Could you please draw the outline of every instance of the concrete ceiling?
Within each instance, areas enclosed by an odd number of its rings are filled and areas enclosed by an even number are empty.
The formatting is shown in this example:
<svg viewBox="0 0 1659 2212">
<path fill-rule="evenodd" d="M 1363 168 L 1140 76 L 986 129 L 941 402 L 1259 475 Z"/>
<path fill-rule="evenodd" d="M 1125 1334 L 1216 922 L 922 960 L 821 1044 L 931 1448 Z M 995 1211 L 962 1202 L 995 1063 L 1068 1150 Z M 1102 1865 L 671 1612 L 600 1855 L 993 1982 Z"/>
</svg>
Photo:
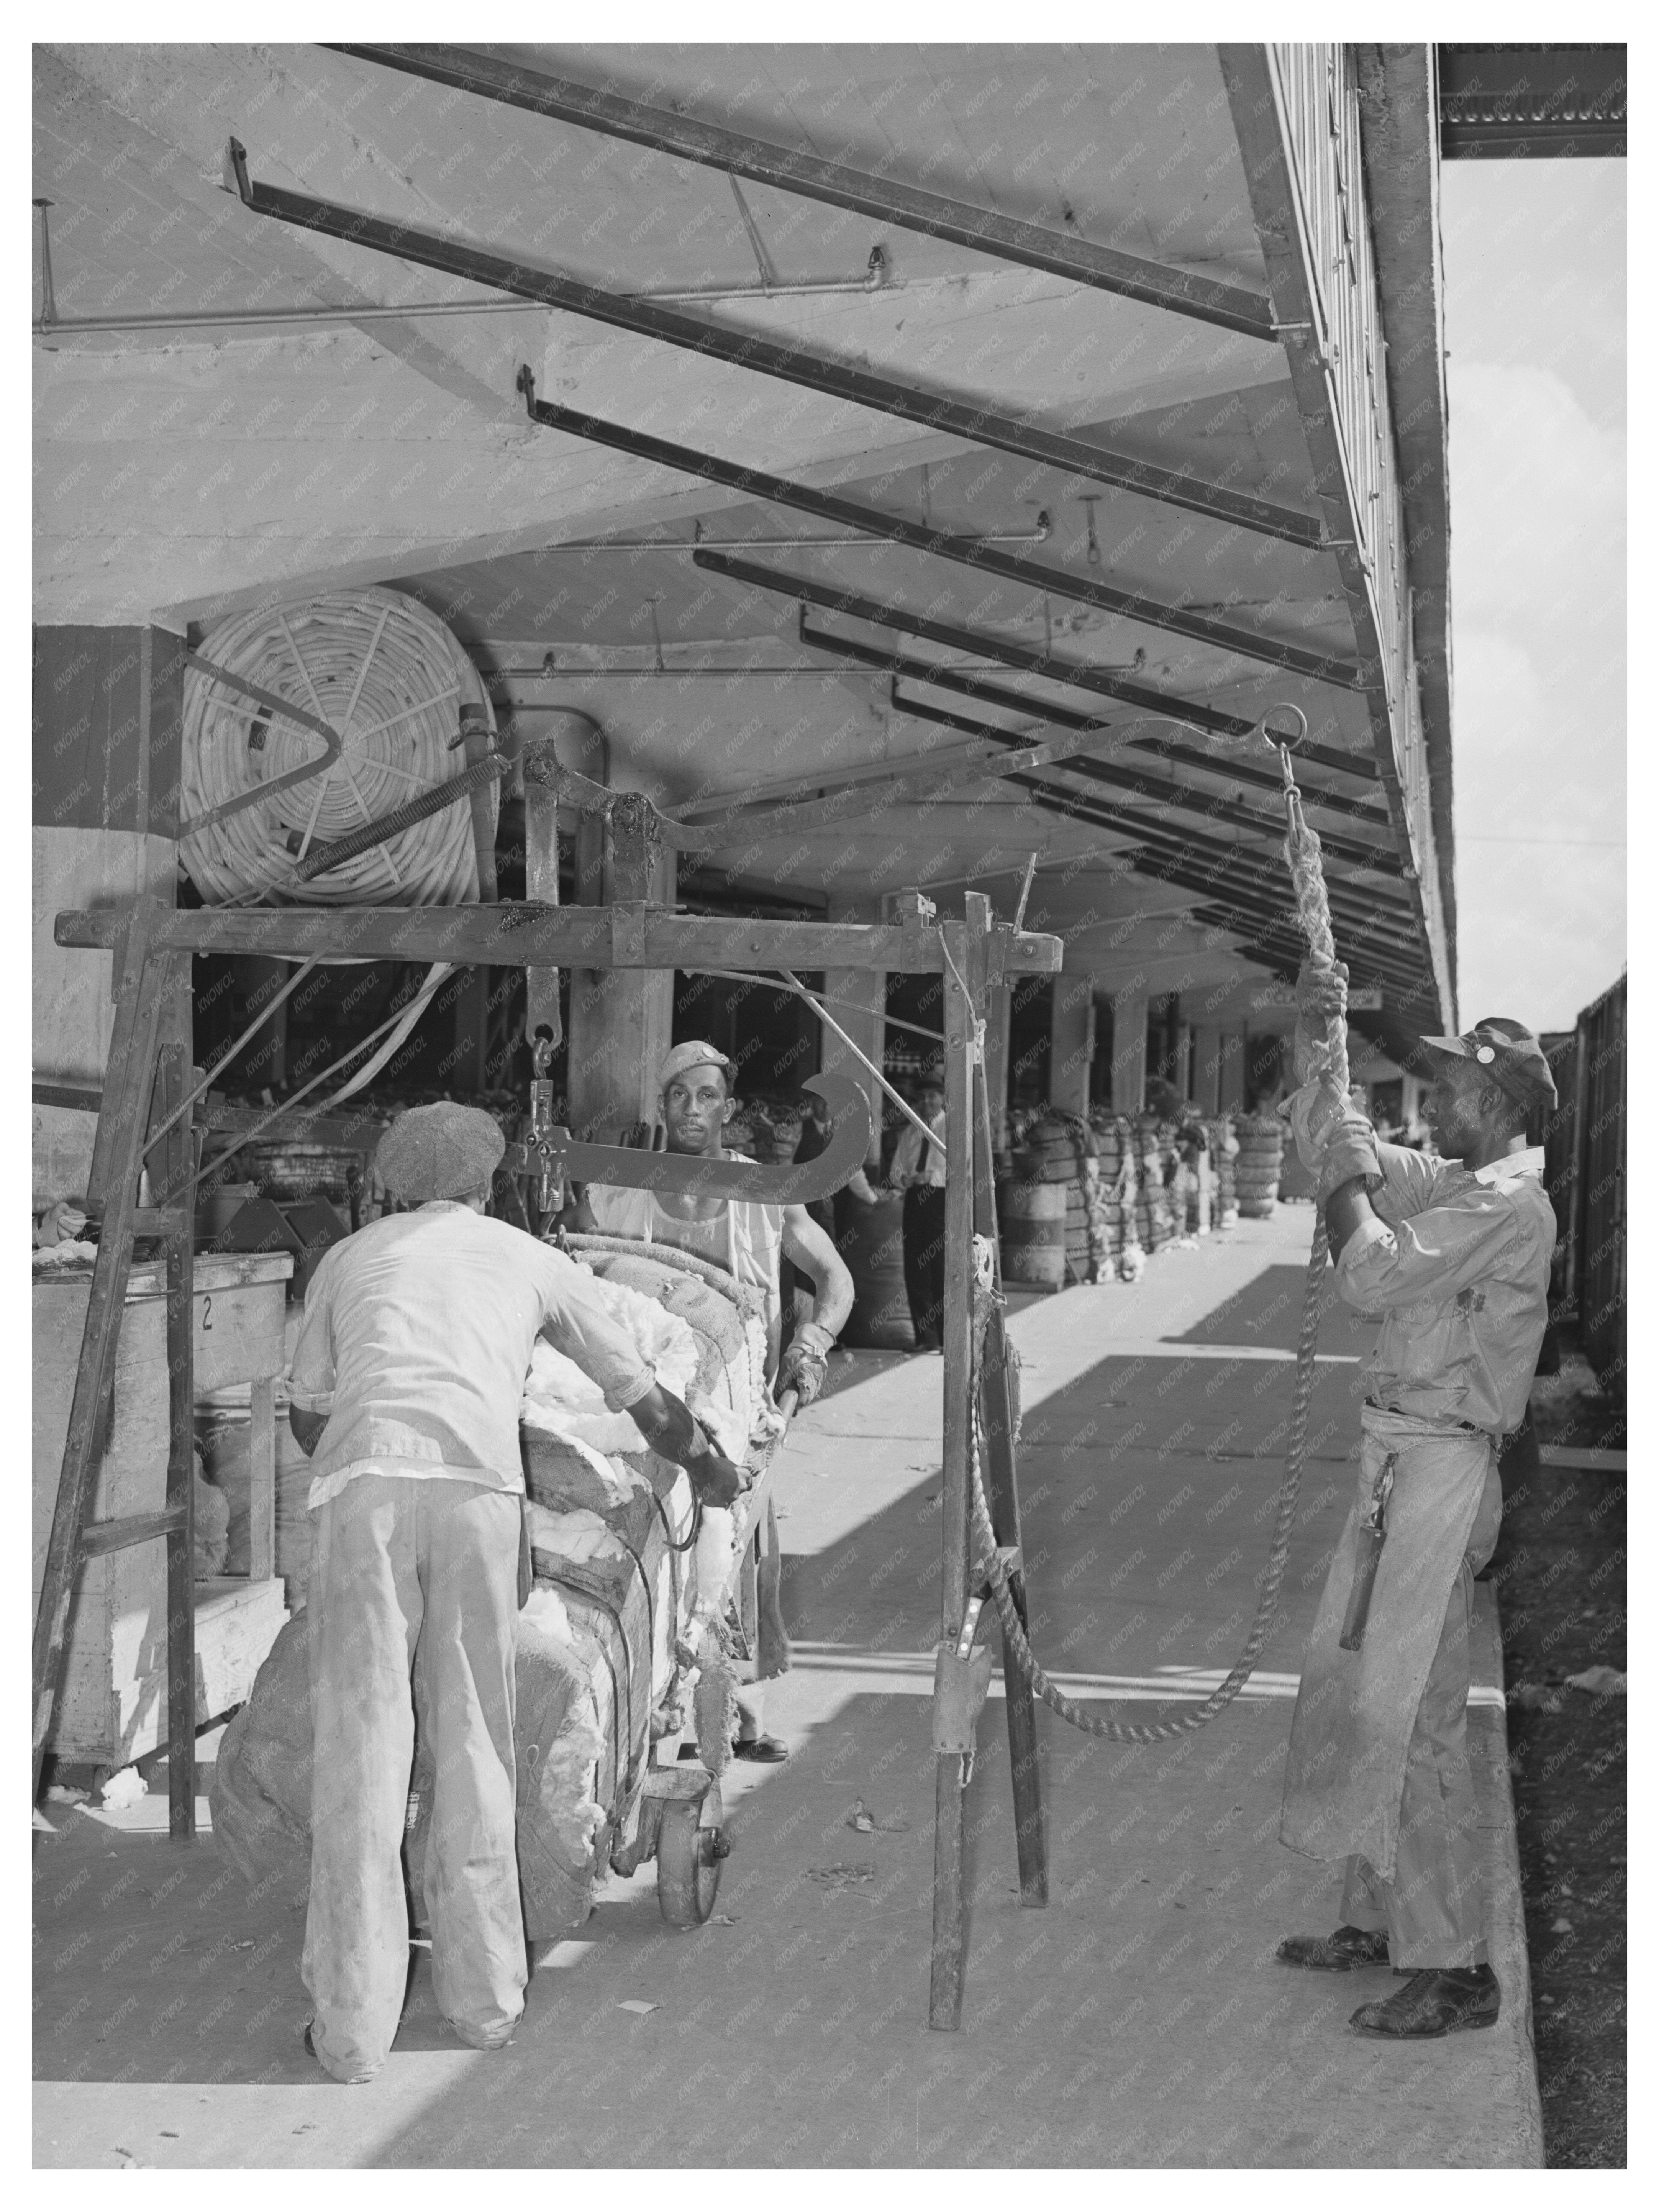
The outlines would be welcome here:
<svg viewBox="0 0 1659 2212">
<path fill-rule="evenodd" d="M 811 538 L 817 524 L 530 423 L 514 379 L 527 362 L 544 395 L 734 459 L 837 488 L 964 534 L 1049 533 L 1032 559 L 1342 658 L 1355 644 L 1333 559 L 572 316 L 529 309 L 302 330 L 56 331 L 35 343 L 35 619 L 201 626 L 248 604 L 368 581 L 394 582 L 444 615 L 488 671 L 538 670 L 550 650 L 555 676 L 502 674 L 499 701 L 580 707 L 604 724 L 617 781 L 672 799 L 915 752 L 941 733 L 894 711 L 886 681 L 802 650 L 787 580 L 805 576 L 1253 719 L 1273 701 L 1300 703 L 1317 742 L 1338 752 L 1369 750 L 1360 699 L 1158 628 L 891 545 L 756 548 L 781 588 L 759 593 L 696 565 L 689 541 Z M 1312 470 L 1279 347 L 782 193 L 721 175 L 307 46 L 37 46 L 34 59 L 34 192 L 50 199 L 57 308 L 63 317 L 476 298 L 479 289 L 254 216 L 222 186 L 224 142 L 241 138 L 253 178 L 488 243 L 624 294 L 759 285 L 747 214 L 775 283 L 860 282 L 879 246 L 885 277 L 878 290 L 722 299 L 704 312 L 728 329 L 765 333 L 1315 514 Z M 1212 49 L 1126 45 L 1083 47 L 512 48 L 529 64 L 665 104 L 1260 292 L 1264 269 Z M 734 850 L 727 873 L 811 894 L 989 880 L 1042 854 L 1034 902 L 1068 936 L 1067 966 L 1215 981 L 1255 972 L 1221 933 L 1178 919 L 1195 896 L 1124 872 L 1121 837 L 990 787 L 874 834 L 832 825 Z M 1038 721 L 1045 696 L 1127 723 L 1130 709 L 1006 673 Z M 927 658 L 936 649 L 828 617 L 823 625 Z M 1374 788 L 1358 760 L 1350 795 Z M 1200 787 L 1229 789 L 1223 762 Z"/>
</svg>

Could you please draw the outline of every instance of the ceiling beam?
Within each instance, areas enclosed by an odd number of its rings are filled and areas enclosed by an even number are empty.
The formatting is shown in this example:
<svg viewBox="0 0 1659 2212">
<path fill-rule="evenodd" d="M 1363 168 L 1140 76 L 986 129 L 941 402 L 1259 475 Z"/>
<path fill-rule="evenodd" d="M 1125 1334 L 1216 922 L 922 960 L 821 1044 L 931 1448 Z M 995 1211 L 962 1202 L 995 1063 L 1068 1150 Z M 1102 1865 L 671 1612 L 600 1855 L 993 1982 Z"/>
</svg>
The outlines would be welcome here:
<svg viewBox="0 0 1659 2212">
<path fill-rule="evenodd" d="M 1106 668 L 1055 658 L 1050 653 L 912 611 L 897 599 L 872 600 L 854 591 L 702 548 L 692 556 L 696 565 L 734 581 L 987 659 L 1029 674 L 1115 699 L 1158 719 L 1182 723 L 1206 735 L 1249 738 L 1259 723 L 1130 683 Z"/>
<path fill-rule="evenodd" d="M 722 126 L 466 49 L 424 43 L 337 43 L 333 50 L 580 128 L 934 237 L 979 252 L 1267 341 L 1277 337 L 1269 301 L 1242 287 L 1175 269 L 888 177 L 880 177 Z"/>
<path fill-rule="evenodd" d="M 1059 707 L 1044 699 L 1004 690 L 983 672 L 908 658 L 894 649 L 871 646 L 860 640 L 829 636 L 809 628 L 802 608 L 799 634 L 803 647 L 855 661 L 884 672 L 963 694 L 1012 712 L 1032 714 L 1073 729 L 1097 728 L 1130 749 L 1148 752 L 1243 785 L 1282 793 L 1281 774 L 1254 768 L 1236 756 L 1194 751 L 1163 737 L 1128 738 L 1123 732 L 1133 724 L 1107 724 Z M 1391 836 L 1391 826 L 1377 797 L 1352 798 L 1301 781 L 1304 803 L 1346 814 Z M 1304 743 L 1295 751 L 1299 769 L 1312 762 L 1362 779 L 1375 781 L 1379 772 L 1370 757 Z"/>
<path fill-rule="evenodd" d="M 1034 460 L 1083 483 L 1097 483 L 1311 550 L 1324 549 L 1323 525 L 1300 512 L 1096 446 L 947 393 L 896 380 L 795 343 L 775 341 L 645 300 L 612 293 L 571 275 L 541 268 L 469 240 L 250 179 L 245 147 L 233 137 L 227 151 L 227 183 L 254 214 L 461 278 L 920 425 L 927 429 Z"/>
<path fill-rule="evenodd" d="M 1364 672 L 1342 659 L 1231 624 L 1198 608 L 1159 601 L 1088 576 L 1048 567 L 1014 548 L 933 527 L 921 520 L 893 515 L 866 502 L 708 454 L 538 397 L 532 371 L 525 365 L 517 376 L 532 421 L 547 428 L 705 480 L 740 494 L 802 512 L 848 530 L 869 534 L 1051 595 L 1091 605 L 1124 619 L 1171 632 L 1230 654 L 1352 690 L 1364 687 Z M 692 551 L 670 542 L 653 550 Z M 824 540 L 823 550 L 836 550 L 835 540 Z"/>
<path fill-rule="evenodd" d="M 1221 794 L 1203 792 L 1176 781 L 1165 783 L 1127 768 L 1093 758 L 1072 758 L 1065 771 L 1132 794 L 1166 808 L 1231 824 L 1256 836 L 1280 842 L 1285 833 L 1282 818 L 1240 805 Z M 1010 747 L 1030 742 L 1018 733 L 898 696 L 896 679 L 890 700 L 894 711 L 971 736 L 978 736 Z M 1328 832 L 1321 840 L 1326 852 L 1360 866 L 1397 876 L 1401 866 L 1396 855 Z"/>
</svg>

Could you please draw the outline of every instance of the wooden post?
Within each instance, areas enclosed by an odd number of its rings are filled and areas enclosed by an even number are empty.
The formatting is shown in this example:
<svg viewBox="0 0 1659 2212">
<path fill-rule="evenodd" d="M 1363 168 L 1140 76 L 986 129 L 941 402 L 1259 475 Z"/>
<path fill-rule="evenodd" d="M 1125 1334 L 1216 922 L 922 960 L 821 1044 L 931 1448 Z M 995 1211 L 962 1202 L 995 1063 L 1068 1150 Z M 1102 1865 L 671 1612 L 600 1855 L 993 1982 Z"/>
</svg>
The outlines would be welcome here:
<svg viewBox="0 0 1659 2212">
<path fill-rule="evenodd" d="M 530 901 L 557 905 L 560 900 L 556 799 L 550 787 L 527 776 L 525 780 L 526 836 L 526 897 Z M 525 1037 L 532 1045 L 544 1029 L 556 1047 L 563 1041 L 559 988 L 559 971 L 556 968 L 526 967 Z M 593 903 L 599 895 L 596 885 Z"/>
<path fill-rule="evenodd" d="M 1017 1850 L 1022 1905 L 1043 1906 L 1048 1903 L 1046 1820 L 1042 1793 L 1035 1695 L 1004 1638 L 1003 1669 L 1015 1808 Z M 994 1310 L 986 1333 L 981 1392 L 985 1450 L 984 1479 L 994 1537 L 999 1545 L 1022 1546 L 1016 1469 L 1009 1351 L 1001 1309 Z M 976 1233 L 991 1240 L 994 1252 L 998 1249 L 988 1098 L 982 1067 L 975 1072 L 975 1122 L 980 1139 L 975 1163 L 975 1224 Z M 1030 1627 L 1023 1570 L 1009 1573 L 1011 1594 L 1022 1623 Z M 1002 1288 L 999 1253 L 995 1285 Z"/>
<path fill-rule="evenodd" d="M 1086 1117 L 1090 1103 L 1090 1077 L 1094 1052 L 1094 978 L 1088 975 L 1065 975 L 1055 979 L 1052 1000 L 1048 1103 L 1065 1111 Z"/>
<path fill-rule="evenodd" d="M 1112 1108 L 1115 1114 L 1134 1115 L 1144 1108 L 1146 1066 L 1148 1000 L 1144 988 L 1130 988 L 1113 994 Z"/>
<path fill-rule="evenodd" d="M 990 1144 L 994 1153 L 1006 1148 L 1006 1133 L 1012 1004 L 1011 987 L 1004 981 L 990 988 L 986 1012 L 986 1040 L 983 1068 L 989 1114 Z"/>
<path fill-rule="evenodd" d="M 654 1119 L 657 1109 L 657 1072 L 672 1038 L 673 970 L 635 968 L 609 969 L 573 977 L 568 1068 L 570 1126 L 578 1132 Z M 673 850 L 647 843 L 644 809 L 623 794 L 611 812 L 607 844 L 605 903 L 614 908 L 646 902 L 671 906 L 675 897 L 676 864 Z"/>
<path fill-rule="evenodd" d="M 883 1066 L 885 1030 L 886 973 L 881 969 L 841 968 L 824 970 L 824 994 L 839 1024 L 878 1068 Z M 877 1080 L 827 1024 L 822 1026 L 822 1069 L 843 1073 L 866 1092 L 871 1109 L 871 1165 L 879 1162 L 884 1097 Z M 879 921 L 879 902 L 830 896 L 828 915 L 832 922 L 858 922 Z"/>
<path fill-rule="evenodd" d="M 147 1132 L 166 977 L 149 958 L 149 940 L 167 912 L 159 901 L 136 902 L 125 937 L 109 1066 L 122 1070 L 123 1089 L 106 1091 L 94 1158 L 100 1166 L 100 1187 L 107 1195 L 91 1285 L 32 1647 L 33 1796 L 36 1793 L 58 1687 L 81 1537 L 91 1505 L 111 1408 L 117 1348 L 132 1251 L 137 1182 Z"/>
<path fill-rule="evenodd" d="M 1229 1027 L 1221 1036 L 1221 1056 L 1218 1083 L 1218 1110 L 1224 1115 L 1235 1115 L 1243 1111 L 1245 1102 L 1244 1090 L 1246 1034 L 1243 1024 Z"/>
<path fill-rule="evenodd" d="M 947 970 L 945 978 L 945 1075 L 949 1160 L 945 1193 L 945 1249 L 943 1354 L 942 1640 L 954 1649 L 967 1606 L 969 1553 L 969 1452 L 971 1448 L 973 1233 L 975 1202 L 974 1023 L 984 1002 L 988 969 L 989 902 L 982 896 L 969 895 L 967 921 L 940 925 L 962 982 Z M 933 2028 L 955 2029 L 960 2026 L 966 1938 L 963 1871 L 966 1802 L 963 1755 L 954 1753 L 937 1753 L 935 1854 L 930 2018 Z"/>
<path fill-rule="evenodd" d="M 179 1227 L 166 1237 L 166 1290 L 170 1441 L 164 1507 L 176 1520 L 167 1536 L 167 1650 L 169 1834 L 175 1840 L 192 1840 L 195 1834 L 195 1739 L 196 1730 L 194 1543 L 193 1220 L 194 1181 L 191 1133 L 188 1115 L 165 1138 L 152 1172 L 152 1185 L 161 1185 L 168 1210 L 178 1209 Z M 176 1108 L 189 1091 L 191 1069 L 188 959 L 175 956 L 158 963 L 157 986 L 166 997 L 156 1086 L 156 1104 L 164 1117 Z"/>
<path fill-rule="evenodd" d="M 1219 1114 L 1221 1100 L 1220 1087 L 1224 1036 L 1218 1024 L 1200 1024 L 1194 1027 L 1194 1098 L 1202 1114 L 1212 1117 Z"/>
</svg>

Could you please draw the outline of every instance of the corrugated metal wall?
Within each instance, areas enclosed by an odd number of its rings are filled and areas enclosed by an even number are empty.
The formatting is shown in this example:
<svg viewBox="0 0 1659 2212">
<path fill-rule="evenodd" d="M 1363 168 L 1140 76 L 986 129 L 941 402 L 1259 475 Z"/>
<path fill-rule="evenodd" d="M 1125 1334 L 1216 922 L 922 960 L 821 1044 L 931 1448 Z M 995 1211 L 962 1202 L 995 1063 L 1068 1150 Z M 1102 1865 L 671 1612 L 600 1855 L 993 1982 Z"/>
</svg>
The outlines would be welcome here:
<svg viewBox="0 0 1659 2212">
<path fill-rule="evenodd" d="M 1577 1309 L 1579 1342 L 1604 1389 L 1621 1398 L 1625 1395 L 1626 1368 L 1626 978 L 1622 978 L 1581 1014 L 1571 1039 L 1547 1043 L 1561 1101 L 1547 1133 L 1547 1184 L 1556 1212 L 1562 1247 L 1559 1279 L 1553 1284 L 1552 1304 Z"/>
</svg>

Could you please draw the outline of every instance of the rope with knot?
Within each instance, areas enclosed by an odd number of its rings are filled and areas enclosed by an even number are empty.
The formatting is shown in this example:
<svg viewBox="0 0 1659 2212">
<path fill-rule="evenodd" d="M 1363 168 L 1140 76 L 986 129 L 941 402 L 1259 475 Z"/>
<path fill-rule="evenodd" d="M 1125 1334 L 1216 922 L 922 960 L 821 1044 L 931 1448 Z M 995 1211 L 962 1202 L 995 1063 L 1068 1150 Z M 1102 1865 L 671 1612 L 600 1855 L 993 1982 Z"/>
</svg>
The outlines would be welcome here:
<svg viewBox="0 0 1659 2212">
<path fill-rule="evenodd" d="M 1328 1235 L 1322 1210 L 1316 1201 L 1315 1231 L 1305 1279 L 1285 1462 L 1269 1554 L 1254 1621 L 1237 1658 L 1224 1680 L 1199 1703 L 1172 1717 L 1139 1723 L 1109 1718 L 1069 1697 L 1054 1684 L 1032 1650 L 996 1544 L 980 1462 L 980 1426 L 976 1405 L 969 1449 L 970 1506 L 975 1547 L 1008 1650 L 1035 1695 L 1066 1723 L 1091 1735 L 1118 1742 L 1148 1745 L 1199 1731 L 1232 1703 L 1250 1677 L 1272 1633 L 1283 1624 L 1276 1610 L 1299 1495 L 1314 1381 L 1320 1309 L 1328 1257 Z M 1266 737 L 1279 750 L 1286 815 L 1285 854 L 1294 888 L 1298 920 L 1315 966 L 1334 966 L 1334 947 L 1318 835 L 1306 823 L 1290 757 L 1293 742 Z M 1330 1018 L 1325 1039 L 1314 1044 L 1315 1076 L 1346 1101 L 1348 1077 L 1346 1027 L 1340 1017 Z"/>
</svg>

